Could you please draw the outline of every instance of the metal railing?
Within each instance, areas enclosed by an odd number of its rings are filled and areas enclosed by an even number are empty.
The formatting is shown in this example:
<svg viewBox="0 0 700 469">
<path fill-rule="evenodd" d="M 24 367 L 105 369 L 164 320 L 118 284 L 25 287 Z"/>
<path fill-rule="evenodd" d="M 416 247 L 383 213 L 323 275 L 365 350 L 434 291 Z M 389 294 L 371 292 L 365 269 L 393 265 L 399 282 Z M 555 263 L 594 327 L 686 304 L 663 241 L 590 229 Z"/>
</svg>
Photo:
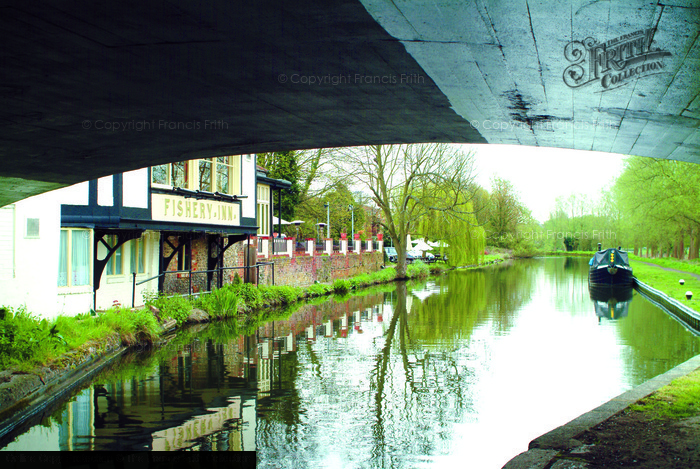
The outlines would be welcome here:
<svg viewBox="0 0 700 469">
<path fill-rule="evenodd" d="M 286 253 L 287 251 L 287 240 L 284 238 L 272 238 L 273 240 L 273 244 L 272 242 L 273 248 L 273 254 L 280 253 Z"/>
<path fill-rule="evenodd" d="M 258 280 L 260 276 L 260 267 L 270 265 L 272 266 L 271 284 L 274 285 L 274 275 L 275 267 L 273 262 L 258 262 L 257 264 L 249 266 L 225 267 L 209 270 L 186 270 L 166 271 L 162 273 L 144 280 L 136 282 L 136 272 L 132 273 L 133 277 L 132 284 L 132 308 L 135 307 L 136 286 L 143 284 L 167 275 L 174 274 L 188 274 L 188 296 L 193 296 L 192 287 L 192 274 L 201 274 L 218 273 L 222 276 L 225 271 L 230 270 L 243 269 L 248 271 L 251 269 L 256 269 L 256 280 Z M 205 293 L 207 292 L 198 292 L 198 294 Z"/>
</svg>

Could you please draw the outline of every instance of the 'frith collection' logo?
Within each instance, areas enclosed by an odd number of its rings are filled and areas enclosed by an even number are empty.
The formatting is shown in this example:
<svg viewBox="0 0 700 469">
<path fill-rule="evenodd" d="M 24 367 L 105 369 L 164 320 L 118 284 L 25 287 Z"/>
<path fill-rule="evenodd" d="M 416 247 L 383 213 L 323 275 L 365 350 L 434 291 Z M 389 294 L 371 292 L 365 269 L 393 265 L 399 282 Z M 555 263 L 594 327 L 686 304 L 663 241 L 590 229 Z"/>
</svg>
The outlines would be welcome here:
<svg viewBox="0 0 700 469">
<path fill-rule="evenodd" d="M 573 41 L 566 45 L 564 52 L 565 57 L 571 64 L 564 70 L 563 79 L 566 85 L 572 88 L 577 88 L 599 80 L 604 92 L 624 85 L 630 78 L 638 78 L 662 72 L 664 67 L 663 57 L 672 55 L 670 52 L 651 48 L 654 30 L 647 29 L 638 31 L 612 39 L 602 43 L 590 37 L 580 41 Z"/>
</svg>

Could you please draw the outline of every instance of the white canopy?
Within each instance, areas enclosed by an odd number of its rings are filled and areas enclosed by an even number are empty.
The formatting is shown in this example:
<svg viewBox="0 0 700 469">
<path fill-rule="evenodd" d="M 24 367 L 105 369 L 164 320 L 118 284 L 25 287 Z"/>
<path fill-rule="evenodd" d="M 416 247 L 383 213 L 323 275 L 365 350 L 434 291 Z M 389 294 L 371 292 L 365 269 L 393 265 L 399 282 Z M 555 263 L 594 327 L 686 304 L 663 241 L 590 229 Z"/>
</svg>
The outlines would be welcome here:
<svg viewBox="0 0 700 469">
<path fill-rule="evenodd" d="M 302 220 L 294 220 L 290 222 L 283 219 L 281 219 L 281 223 L 280 223 L 280 219 L 277 217 L 273 216 L 273 224 L 276 225 L 280 224 L 282 225 L 297 225 L 305 222 Z"/>
<path fill-rule="evenodd" d="M 433 242 L 428 242 L 429 245 L 435 248 L 436 247 L 448 247 L 449 245 L 443 241 L 437 241 Z"/>
<path fill-rule="evenodd" d="M 422 251 L 420 252 L 428 251 L 433 249 L 434 248 L 427 243 L 422 239 L 422 238 L 415 241 L 416 245 L 412 248 L 415 250 Z"/>
</svg>

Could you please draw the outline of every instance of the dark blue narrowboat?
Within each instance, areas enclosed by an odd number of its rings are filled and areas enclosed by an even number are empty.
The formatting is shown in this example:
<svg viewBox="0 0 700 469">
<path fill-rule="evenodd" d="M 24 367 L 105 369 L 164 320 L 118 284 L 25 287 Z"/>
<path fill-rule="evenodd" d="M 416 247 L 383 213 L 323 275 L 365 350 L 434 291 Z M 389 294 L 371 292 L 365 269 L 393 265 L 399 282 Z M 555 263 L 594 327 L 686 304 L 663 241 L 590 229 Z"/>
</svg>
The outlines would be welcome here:
<svg viewBox="0 0 700 469">
<path fill-rule="evenodd" d="M 610 248 L 605 250 L 598 250 L 589 262 L 589 285 L 603 285 L 632 286 L 634 282 L 632 270 L 630 266 L 627 252 L 621 249 Z"/>
</svg>

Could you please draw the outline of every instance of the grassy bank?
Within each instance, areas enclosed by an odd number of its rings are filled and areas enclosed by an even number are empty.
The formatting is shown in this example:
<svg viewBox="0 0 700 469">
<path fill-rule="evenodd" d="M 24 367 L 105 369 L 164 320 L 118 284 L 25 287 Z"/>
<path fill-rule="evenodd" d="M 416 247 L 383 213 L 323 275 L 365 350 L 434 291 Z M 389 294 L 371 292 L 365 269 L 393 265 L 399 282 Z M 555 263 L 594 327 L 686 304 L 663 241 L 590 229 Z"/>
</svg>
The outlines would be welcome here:
<svg viewBox="0 0 700 469">
<path fill-rule="evenodd" d="M 700 280 L 690 275 L 686 275 L 676 272 L 665 271 L 658 267 L 645 264 L 641 262 L 649 262 L 649 260 L 631 256 L 630 264 L 636 277 L 642 282 L 654 288 L 663 292 L 670 297 L 675 299 L 696 311 L 700 309 Z M 691 300 L 687 300 L 685 294 L 688 290 L 694 294 Z M 684 285 L 679 284 L 679 279 L 684 279 Z M 682 268 L 682 266 L 669 267 L 676 269 Z"/>
<path fill-rule="evenodd" d="M 630 406 L 630 410 L 648 413 L 654 419 L 670 418 L 673 419 L 680 419 L 692 417 L 700 415 L 700 369 L 673 381 L 646 398 L 641 400 Z"/>
<path fill-rule="evenodd" d="M 105 348 L 105 338 L 117 336 L 118 342 L 126 346 L 155 343 L 163 330 L 163 324 L 174 321 L 179 326 L 187 322 L 194 308 L 202 310 L 211 319 L 224 319 L 245 314 L 248 327 L 273 318 L 278 312 L 277 307 L 294 304 L 302 305 L 301 300 L 320 298 L 333 294 L 344 295 L 367 286 L 391 282 L 396 278 L 396 269 L 389 268 L 368 274 L 364 274 L 346 279 L 339 279 L 331 284 L 314 284 L 304 288 L 288 286 L 272 286 L 235 283 L 194 298 L 175 296 L 168 298 L 156 295 L 146 298 L 146 307 L 141 309 L 115 308 L 94 315 L 60 316 L 53 320 L 42 319 L 22 308 L 0 307 L 0 370 L 11 369 L 26 371 L 58 361 L 67 360 L 66 353 L 101 353 Z M 426 278 L 431 272 L 438 273 L 442 268 L 433 269 L 421 262 L 416 262 L 407 267 L 408 278 Z"/>
<path fill-rule="evenodd" d="M 539 251 L 538 256 L 547 257 L 558 256 L 581 257 L 588 257 L 588 258 L 592 257 L 595 253 L 594 251 Z"/>
</svg>

